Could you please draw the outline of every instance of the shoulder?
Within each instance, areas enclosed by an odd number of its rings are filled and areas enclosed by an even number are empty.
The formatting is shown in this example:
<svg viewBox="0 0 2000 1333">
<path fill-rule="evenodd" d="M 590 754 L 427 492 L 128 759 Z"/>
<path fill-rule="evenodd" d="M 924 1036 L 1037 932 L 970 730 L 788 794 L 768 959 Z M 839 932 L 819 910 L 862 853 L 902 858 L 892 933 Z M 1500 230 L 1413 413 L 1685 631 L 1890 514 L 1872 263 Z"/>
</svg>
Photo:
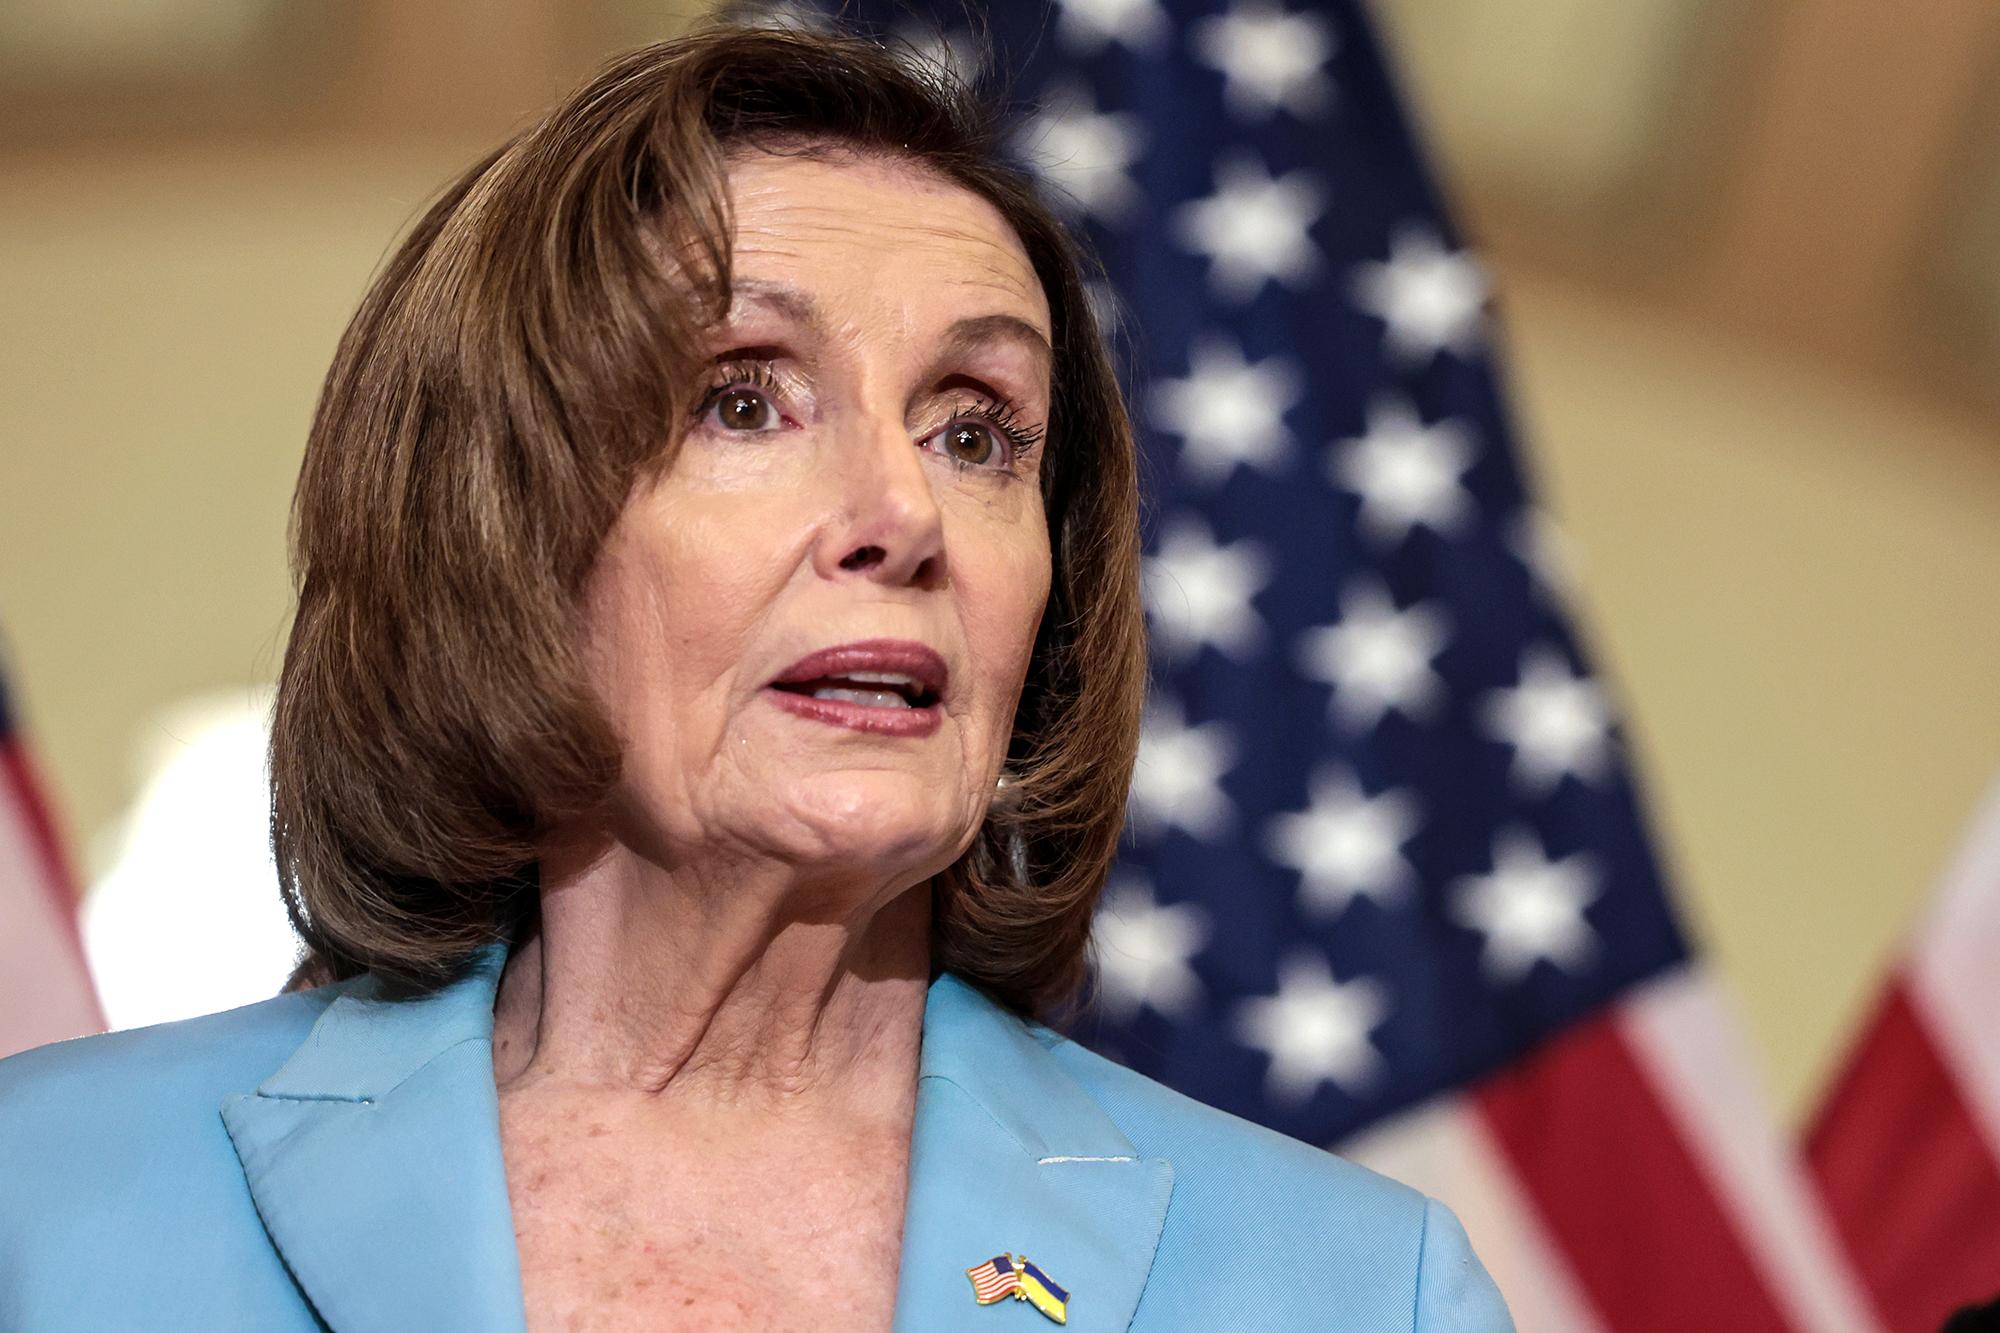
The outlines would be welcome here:
<svg viewBox="0 0 2000 1333">
<path fill-rule="evenodd" d="M 334 995 L 312 991 L 183 1022 L 80 1039 L 31 1050 L 0 1061 L 0 1285 L 0 1326 L 57 1330 L 144 1326 L 162 1330 L 230 1328 L 306 1329 L 314 1324 L 264 1233 L 219 1110 L 224 1097 L 253 1090 L 292 1057 Z"/>
<path fill-rule="evenodd" d="M 249 1090 L 280 1067 L 298 1047 L 333 997 L 330 988 L 278 997 L 238 1009 L 178 1022 L 58 1042 L 0 1060 L 0 1142 L 5 1152 L 21 1145 L 20 1131 L 42 1126 L 59 1133 L 86 1132 L 102 1120 L 154 1121 L 188 1103 L 204 1104 L 211 1113 L 222 1096 Z"/>
<path fill-rule="evenodd" d="M 1053 1057 L 1113 1119 L 1143 1156 L 1166 1158 L 1174 1164 L 1177 1193 L 1184 1185 L 1208 1199 L 1256 1199 L 1264 1209 L 1298 1206 L 1320 1214 L 1335 1201 L 1342 1211 L 1365 1218 L 1370 1228 L 1421 1228 L 1425 1199 L 1418 1192 L 1327 1152 L 1201 1103 L 1051 1033 L 1043 1038 Z"/>
<path fill-rule="evenodd" d="M 1202 1323 L 1195 1315 L 1210 1306 L 1219 1326 L 1228 1326 L 1252 1302 L 1264 1327 L 1403 1328 L 1511 1333 L 1504 1304 L 1450 1210 L 1416 1191 L 1324 1151 L 1195 1101 L 1051 1033 L 1037 1033 L 1050 1054 L 1108 1114 L 1141 1155 L 1168 1160 L 1174 1171 L 1172 1200 L 1141 1315 L 1172 1311 L 1172 1327 Z M 1324 1294 L 1341 1292 L 1342 1313 L 1330 1319 Z"/>
<path fill-rule="evenodd" d="M 233 1165 L 234 1157 L 218 1112 L 223 1097 L 252 1090 L 292 1056 L 332 997 L 308 991 L 197 1019 L 55 1043 L 0 1060 L 0 1182 L 0 1242 L 25 1209 L 112 1207 L 207 1171 L 219 1159 Z"/>
</svg>

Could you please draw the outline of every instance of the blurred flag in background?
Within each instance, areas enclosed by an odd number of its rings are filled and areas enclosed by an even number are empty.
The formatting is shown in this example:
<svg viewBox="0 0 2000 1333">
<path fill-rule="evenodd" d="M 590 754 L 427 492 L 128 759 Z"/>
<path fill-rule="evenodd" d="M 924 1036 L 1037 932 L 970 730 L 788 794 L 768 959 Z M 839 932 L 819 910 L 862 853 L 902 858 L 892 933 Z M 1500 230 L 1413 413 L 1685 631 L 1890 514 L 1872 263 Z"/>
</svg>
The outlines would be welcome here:
<svg viewBox="0 0 2000 1333">
<path fill-rule="evenodd" d="M 1993 787 L 1932 905 L 1818 1117 L 1807 1143 L 1812 1169 L 1849 1254 L 1892 1333 L 1932 1333 L 1955 1308 L 2000 1294 L 2000 785 Z"/>
<path fill-rule="evenodd" d="M 1123 331 L 1152 504 L 1144 578 L 1156 676 L 1131 798 L 1131 843 L 1098 921 L 1098 1004 L 1084 1036 L 1126 1063 L 1211 1104 L 1369 1162 L 1455 1204 L 1527 1330 L 1867 1330 L 1865 1305 L 1735 1049 L 1731 1026 L 1675 921 L 1637 804 L 1611 702 L 1566 624 L 1549 538 L 1525 489 L 1488 353 L 1485 276 L 1459 243 L 1426 173 L 1364 14 L 1351 0 L 1076 0 L 998 5 L 973 24 L 955 0 L 930 8 L 865 2 L 842 11 L 1012 95 L 1024 113 L 1013 145 L 1105 260 L 1100 309 Z M 793 2 L 773 22 L 814 21 Z"/>
<path fill-rule="evenodd" d="M 100 1031 L 104 1025 L 84 964 L 77 930 L 77 891 L 10 707 L 4 678 L 0 678 L 0 1057 L 48 1042 Z"/>
<path fill-rule="evenodd" d="M 1099 1000 L 1087 1037 L 1126 1062 L 1207 1101 L 1376 1166 L 1454 1204 L 1527 1330 L 1928 1330 L 1950 1309 L 2000 1288 L 2000 815 L 1973 839 L 1812 1136 L 1810 1185 L 1766 1114 L 1722 1005 L 1675 921 L 1626 766 L 1611 699 L 1566 624 L 1559 565 L 1523 480 L 1487 352 L 1486 281 L 1441 208 L 1356 0 L 1012 0 L 971 24 L 963 0 L 829 0 L 831 7 L 1008 92 L 1025 112 L 1014 145 L 1106 261 L 1098 308 L 1120 331 L 1149 470 L 1146 587 L 1157 679 L 1133 796 L 1130 850 L 1099 919 Z M 260 701 L 168 729 L 181 747 L 135 806 L 88 918 L 106 1008 L 119 1026 L 224 1007 L 274 990 L 294 948 L 269 881 Z M 74 894 L 0 695 L 0 1053 L 101 1026 L 75 943 Z M 810 0 L 783 0 L 773 22 L 819 23 Z"/>
</svg>

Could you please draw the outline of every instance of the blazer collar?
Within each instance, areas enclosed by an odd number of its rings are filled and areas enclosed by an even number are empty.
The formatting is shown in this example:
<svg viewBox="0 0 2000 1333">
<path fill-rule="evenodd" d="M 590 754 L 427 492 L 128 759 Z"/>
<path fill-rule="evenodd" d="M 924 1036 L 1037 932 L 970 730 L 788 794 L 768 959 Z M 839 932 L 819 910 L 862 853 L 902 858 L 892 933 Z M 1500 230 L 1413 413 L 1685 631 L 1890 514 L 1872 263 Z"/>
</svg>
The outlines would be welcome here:
<svg viewBox="0 0 2000 1333">
<path fill-rule="evenodd" d="M 386 1000 L 368 979 L 345 984 L 293 1057 L 253 1093 L 227 1098 L 221 1109 L 260 1216 L 291 1271 L 333 1333 L 434 1333 L 439 1330 L 524 1333 L 522 1297 L 491 1065 L 492 1009 L 505 950 L 494 947 L 457 984 L 419 1000 Z M 1040 1315 L 1009 1300 L 1001 1310 L 978 1307 L 966 1271 L 1001 1253 L 1024 1255 L 1069 1289 L 1068 1325 L 1079 1333 L 1109 1333 L 1127 1328 L 1149 1275 L 1173 1183 L 1168 1162 L 1144 1158 L 1053 1055 L 1054 1036 L 1007 1014 L 968 985 L 947 974 L 933 984 L 927 1001 L 895 1324 L 897 1333 L 1017 1333 L 1043 1325 Z"/>
<path fill-rule="evenodd" d="M 1144 1158 L 1061 1064 L 1051 1048 L 1059 1039 L 1000 1010 L 972 987 L 947 974 L 934 983 L 928 997 L 895 1326 L 898 1333 L 964 1329 L 971 1333 L 1021 1333 L 1044 1325 L 1040 1315 L 1009 1300 L 1004 1309 L 980 1309 L 966 1271 L 999 1254 L 1024 1255 L 1070 1291 L 1066 1324 L 1079 1333 L 1113 1333 L 1128 1327 L 1149 1274 L 1171 1194 L 1173 1173 L 1166 1160 Z"/>
<path fill-rule="evenodd" d="M 482 952 L 468 976 L 440 992 L 415 1000 L 384 1000 L 369 978 L 346 984 L 290 1060 L 253 1093 L 226 1099 L 221 1109 L 264 1226 L 321 1318 L 336 1333 L 433 1333 L 439 1329 L 523 1333 L 524 1316 L 516 1247 L 499 1138 L 498 1107 L 491 1062 L 492 1002 L 506 951 L 498 947 Z"/>
</svg>

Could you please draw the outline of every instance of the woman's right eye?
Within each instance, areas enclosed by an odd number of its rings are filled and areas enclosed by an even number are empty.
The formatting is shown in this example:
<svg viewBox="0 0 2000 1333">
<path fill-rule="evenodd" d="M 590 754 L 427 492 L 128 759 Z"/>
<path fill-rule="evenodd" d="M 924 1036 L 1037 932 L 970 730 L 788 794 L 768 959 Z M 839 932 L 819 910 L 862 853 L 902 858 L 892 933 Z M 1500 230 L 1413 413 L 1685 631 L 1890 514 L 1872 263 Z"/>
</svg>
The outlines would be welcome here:
<svg viewBox="0 0 2000 1333">
<path fill-rule="evenodd" d="M 726 430 L 737 431 L 759 431 L 769 429 L 776 423 L 777 413 L 767 397 L 757 389 L 739 386 L 726 389 L 716 395 L 707 414 L 715 424 Z"/>
</svg>

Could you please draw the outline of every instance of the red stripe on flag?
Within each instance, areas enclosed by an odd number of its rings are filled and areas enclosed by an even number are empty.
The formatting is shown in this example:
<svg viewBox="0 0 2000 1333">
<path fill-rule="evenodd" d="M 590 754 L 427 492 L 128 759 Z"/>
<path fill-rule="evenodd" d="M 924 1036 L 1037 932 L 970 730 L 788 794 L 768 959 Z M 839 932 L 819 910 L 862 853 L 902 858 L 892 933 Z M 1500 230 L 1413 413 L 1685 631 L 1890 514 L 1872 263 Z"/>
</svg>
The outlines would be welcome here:
<svg viewBox="0 0 2000 1333">
<path fill-rule="evenodd" d="M 2000 1169 L 1902 983 L 1893 984 L 1825 1105 L 1807 1143 L 1810 1166 L 1837 1230 L 1891 1333 L 1935 1333 L 1953 1309 L 2000 1294 Z"/>
<path fill-rule="evenodd" d="M 1578 1281 L 1611 1333 L 1684 1333 L 1698 1329 L 1727 1329 L 1734 1333 L 1789 1333 L 1790 1329 L 1698 1164 L 1609 1011 L 1572 1028 L 1475 1089 L 1474 1100 Z"/>
<path fill-rule="evenodd" d="M 10 736 L 0 740 L 0 801 L 6 801 L 19 815 L 27 829 L 42 876 L 43 887 L 50 895 L 57 916 L 82 957 L 80 931 L 77 918 L 79 893 L 62 850 L 52 815 L 42 796 L 30 760 L 16 738 Z"/>
</svg>

